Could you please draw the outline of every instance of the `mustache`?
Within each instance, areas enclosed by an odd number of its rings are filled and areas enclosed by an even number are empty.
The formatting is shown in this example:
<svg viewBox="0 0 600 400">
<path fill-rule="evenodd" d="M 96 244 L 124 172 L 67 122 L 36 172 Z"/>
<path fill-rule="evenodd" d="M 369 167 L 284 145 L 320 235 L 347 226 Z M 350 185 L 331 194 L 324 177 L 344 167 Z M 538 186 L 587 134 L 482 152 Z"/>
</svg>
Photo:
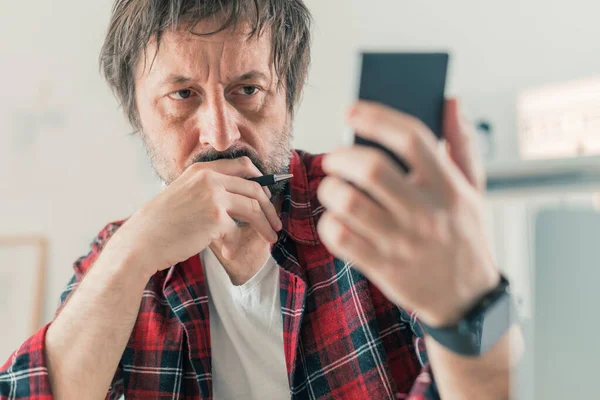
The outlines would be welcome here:
<svg viewBox="0 0 600 400">
<path fill-rule="evenodd" d="M 247 148 L 243 148 L 233 148 L 223 151 L 219 151 L 212 149 L 208 149 L 199 154 L 194 158 L 193 163 L 210 162 L 222 159 L 234 159 L 247 156 L 263 175 L 267 174 L 266 168 L 255 151 Z"/>
</svg>

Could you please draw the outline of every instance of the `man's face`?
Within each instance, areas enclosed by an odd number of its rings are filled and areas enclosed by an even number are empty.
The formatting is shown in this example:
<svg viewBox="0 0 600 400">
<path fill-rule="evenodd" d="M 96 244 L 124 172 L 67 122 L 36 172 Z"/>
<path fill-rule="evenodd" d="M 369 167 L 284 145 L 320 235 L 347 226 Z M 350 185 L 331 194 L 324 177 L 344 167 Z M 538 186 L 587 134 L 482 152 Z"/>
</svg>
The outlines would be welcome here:
<svg viewBox="0 0 600 400">
<path fill-rule="evenodd" d="M 271 54 L 271 39 L 268 34 L 248 39 L 245 26 L 240 24 L 236 31 L 228 30 L 209 36 L 192 35 L 184 29 L 177 32 L 167 31 L 163 36 L 155 59 L 156 43 L 150 42 L 144 59 L 138 63 L 135 79 L 136 99 L 141 125 L 141 132 L 156 173 L 168 185 L 193 163 L 247 155 L 264 174 L 283 173 L 288 169 L 291 145 L 291 117 L 286 102 L 285 87 L 278 85 Z M 194 32 L 211 32 L 219 26 L 211 18 L 195 26 Z"/>
</svg>

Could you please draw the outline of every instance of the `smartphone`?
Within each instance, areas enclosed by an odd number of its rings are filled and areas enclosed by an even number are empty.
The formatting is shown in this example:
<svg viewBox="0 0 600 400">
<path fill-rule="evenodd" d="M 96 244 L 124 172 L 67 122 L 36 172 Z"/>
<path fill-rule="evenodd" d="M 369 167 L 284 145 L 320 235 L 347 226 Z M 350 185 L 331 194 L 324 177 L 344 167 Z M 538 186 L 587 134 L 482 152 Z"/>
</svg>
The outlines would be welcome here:
<svg viewBox="0 0 600 400">
<path fill-rule="evenodd" d="M 379 52 L 362 52 L 360 56 L 359 63 L 360 71 L 359 76 L 358 95 L 359 99 L 374 101 L 381 103 L 413 116 L 424 122 L 438 138 L 442 138 L 443 109 L 444 105 L 446 80 L 450 54 L 442 52 L 431 53 Z M 404 171 L 409 172 L 410 166 L 390 150 L 379 144 L 361 137 L 359 132 L 353 132 L 353 143 L 362 145 L 373 146 L 382 150 L 394 159 Z"/>
</svg>

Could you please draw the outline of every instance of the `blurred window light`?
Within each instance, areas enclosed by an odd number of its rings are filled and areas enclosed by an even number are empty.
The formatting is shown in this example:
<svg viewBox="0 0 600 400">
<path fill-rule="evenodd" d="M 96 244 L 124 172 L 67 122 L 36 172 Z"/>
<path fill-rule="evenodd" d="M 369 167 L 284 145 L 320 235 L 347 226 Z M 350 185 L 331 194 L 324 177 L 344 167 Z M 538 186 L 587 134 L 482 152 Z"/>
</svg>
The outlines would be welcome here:
<svg viewBox="0 0 600 400">
<path fill-rule="evenodd" d="M 565 158 L 596 155 L 600 155 L 600 76 L 581 80 L 562 83 L 549 84 L 538 88 L 527 89 L 518 95 L 517 104 L 519 147 L 521 158 L 526 160 L 539 159 Z"/>
</svg>

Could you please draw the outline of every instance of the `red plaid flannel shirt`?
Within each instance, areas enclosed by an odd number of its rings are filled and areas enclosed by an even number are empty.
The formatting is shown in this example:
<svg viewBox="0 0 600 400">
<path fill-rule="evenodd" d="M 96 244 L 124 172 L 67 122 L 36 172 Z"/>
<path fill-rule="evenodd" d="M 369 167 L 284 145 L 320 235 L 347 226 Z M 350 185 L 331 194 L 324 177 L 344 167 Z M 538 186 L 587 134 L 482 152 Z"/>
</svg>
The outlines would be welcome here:
<svg viewBox="0 0 600 400">
<path fill-rule="evenodd" d="M 317 188 L 324 175 L 321 166 L 322 156 L 315 156 L 299 151 L 292 154 L 291 171 L 294 175 L 284 195 L 282 211 L 283 230 L 278 241 L 272 248 L 272 255 L 279 265 L 285 354 L 291 399 L 396 399 L 427 400 L 439 398 L 427 364 L 422 332 L 415 318 L 389 302 L 363 275 L 329 253 L 317 236 L 316 223 L 323 210 L 316 197 Z M 186 261 L 154 275 L 145 289 L 138 318 L 106 398 L 116 398 L 124 393 L 126 399 L 212 399 L 211 354 L 207 288 L 199 256 L 195 256 Z M 0 369 L 0 399 L 53 399 L 44 352 L 47 325 L 23 344 Z M 98 256 L 105 244 L 122 223 L 113 223 L 106 226 L 92 243 L 90 253 L 76 261 L 74 276 L 61 297 L 63 305 Z"/>
</svg>

